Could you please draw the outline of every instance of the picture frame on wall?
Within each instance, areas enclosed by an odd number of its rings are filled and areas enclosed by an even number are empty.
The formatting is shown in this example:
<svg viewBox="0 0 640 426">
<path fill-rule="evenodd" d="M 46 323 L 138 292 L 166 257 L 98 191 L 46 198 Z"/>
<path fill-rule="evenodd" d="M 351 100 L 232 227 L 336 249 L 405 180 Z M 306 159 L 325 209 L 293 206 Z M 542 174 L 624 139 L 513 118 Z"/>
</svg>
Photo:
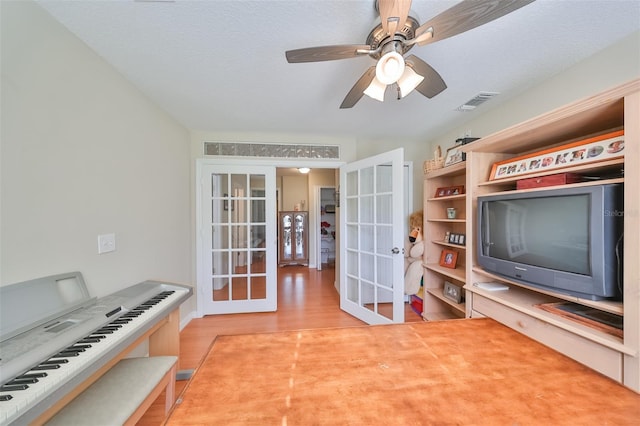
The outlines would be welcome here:
<svg viewBox="0 0 640 426">
<path fill-rule="evenodd" d="M 455 250 L 443 249 L 441 255 L 439 263 L 440 266 L 455 269 L 457 261 L 458 254 Z"/>
</svg>

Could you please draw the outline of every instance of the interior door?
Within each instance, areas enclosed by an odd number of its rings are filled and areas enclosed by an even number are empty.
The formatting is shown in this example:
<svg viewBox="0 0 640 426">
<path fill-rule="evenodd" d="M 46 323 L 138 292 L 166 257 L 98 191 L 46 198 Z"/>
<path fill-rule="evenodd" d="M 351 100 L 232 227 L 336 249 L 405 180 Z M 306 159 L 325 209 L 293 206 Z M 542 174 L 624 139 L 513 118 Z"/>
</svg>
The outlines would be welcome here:
<svg viewBox="0 0 640 426">
<path fill-rule="evenodd" d="M 403 148 L 395 150 L 346 165 L 340 168 L 340 181 L 342 190 L 340 194 L 340 251 L 341 255 L 340 270 L 340 289 L 341 309 L 370 324 L 398 323 L 404 321 L 404 257 L 402 252 L 404 229 Z"/>
<path fill-rule="evenodd" d="M 275 197 L 276 191 L 275 167 L 238 165 L 208 164 L 200 166 L 199 229 L 199 242 L 198 311 L 204 315 L 215 314 L 275 311 L 277 306 L 276 237 Z"/>
</svg>

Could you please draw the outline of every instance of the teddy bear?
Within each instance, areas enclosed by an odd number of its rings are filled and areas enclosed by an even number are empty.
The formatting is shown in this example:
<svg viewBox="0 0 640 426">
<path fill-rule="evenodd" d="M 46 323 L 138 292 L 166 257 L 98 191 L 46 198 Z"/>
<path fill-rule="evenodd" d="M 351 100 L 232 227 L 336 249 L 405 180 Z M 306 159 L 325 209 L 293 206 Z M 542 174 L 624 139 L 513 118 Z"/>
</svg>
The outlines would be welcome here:
<svg viewBox="0 0 640 426">
<path fill-rule="evenodd" d="M 405 287 L 405 294 L 410 295 L 416 294 L 420 289 L 423 272 L 422 265 L 422 258 L 424 251 L 424 245 L 422 232 L 423 220 L 423 210 L 411 214 L 409 218 L 410 233 L 405 243 L 404 251 L 405 259 L 405 273 L 404 277 Z"/>
</svg>

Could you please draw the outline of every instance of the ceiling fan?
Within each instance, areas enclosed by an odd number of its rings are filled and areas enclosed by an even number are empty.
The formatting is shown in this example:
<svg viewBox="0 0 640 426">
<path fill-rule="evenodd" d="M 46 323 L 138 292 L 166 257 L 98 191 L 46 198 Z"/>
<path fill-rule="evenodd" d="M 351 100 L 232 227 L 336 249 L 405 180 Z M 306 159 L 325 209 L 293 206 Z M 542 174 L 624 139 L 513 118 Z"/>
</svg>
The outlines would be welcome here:
<svg viewBox="0 0 640 426">
<path fill-rule="evenodd" d="M 403 56 L 416 44 L 420 46 L 436 42 L 451 37 L 487 23 L 516 10 L 535 0 L 464 0 L 421 25 L 416 19 L 410 16 L 411 0 L 376 0 L 375 4 L 381 21 L 369 34 L 364 44 L 322 46 L 290 50 L 285 53 L 288 63 L 316 62 L 351 58 L 364 55 L 368 55 L 377 61 L 376 65 L 368 68 L 345 97 L 340 108 L 352 108 L 365 94 L 382 102 L 387 86 L 396 84 L 398 100 L 414 90 L 431 99 L 447 87 L 441 76 L 429 65 L 415 55 Z"/>
</svg>

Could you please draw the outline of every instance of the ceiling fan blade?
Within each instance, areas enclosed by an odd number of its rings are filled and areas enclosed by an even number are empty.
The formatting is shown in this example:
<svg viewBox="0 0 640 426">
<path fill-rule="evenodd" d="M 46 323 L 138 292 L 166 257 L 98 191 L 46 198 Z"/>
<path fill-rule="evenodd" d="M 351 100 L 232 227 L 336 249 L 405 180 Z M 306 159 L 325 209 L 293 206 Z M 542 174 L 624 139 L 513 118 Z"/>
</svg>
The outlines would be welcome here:
<svg viewBox="0 0 640 426">
<path fill-rule="evenodd" d="M 420 39 L 420 36 L 432 29 L 433 33 L 431 37 L 426 36 L 422 39 L 417 42 L 418 45 L 424 45 L 445 39 L 467 31 L 485 24 L 514 11 L 534 1 L 534 0 L 465 0 L 447 10 L 421 25 L 415 32 L 415 38 Z"/>
<path fill-rule="evenodd" d="M 346 59 L 367 54 L 372 48 L 368 45 L 334 45 L 332 46 L 325 46 L 305 48 L 286 51 L 286 58 L 289 63 L 314 62 Z"/>
<path fill-rule="evenodd" d="M 403 28 L 411 7 L 411 0 L 378 0 L 377 4 L 381 20 L 381 24 L 385 32 L 389 35 L 393 36 L 398 31 Z"/>
<path fill-rule="evenodd" d="M 350 108 L 354 106 L 363 96 L 364 92 L 371 83 L 375 77 L 375 66 L 372 66 L 364 73 L 351 89 L 344 99 L 340 107 L 342 109 Z"/>
<path fill-rule="evenodd" d="M 413 55 L 411 55 L 406 58 L 406 62 L 413 66 L 414 71 L 424 77 L 424 80 L 415 89 L 428 98 L 431 98 L 437 95 L 447 88 L 447 85 L 437 71 L 421 59 Z"/>
</svg>

